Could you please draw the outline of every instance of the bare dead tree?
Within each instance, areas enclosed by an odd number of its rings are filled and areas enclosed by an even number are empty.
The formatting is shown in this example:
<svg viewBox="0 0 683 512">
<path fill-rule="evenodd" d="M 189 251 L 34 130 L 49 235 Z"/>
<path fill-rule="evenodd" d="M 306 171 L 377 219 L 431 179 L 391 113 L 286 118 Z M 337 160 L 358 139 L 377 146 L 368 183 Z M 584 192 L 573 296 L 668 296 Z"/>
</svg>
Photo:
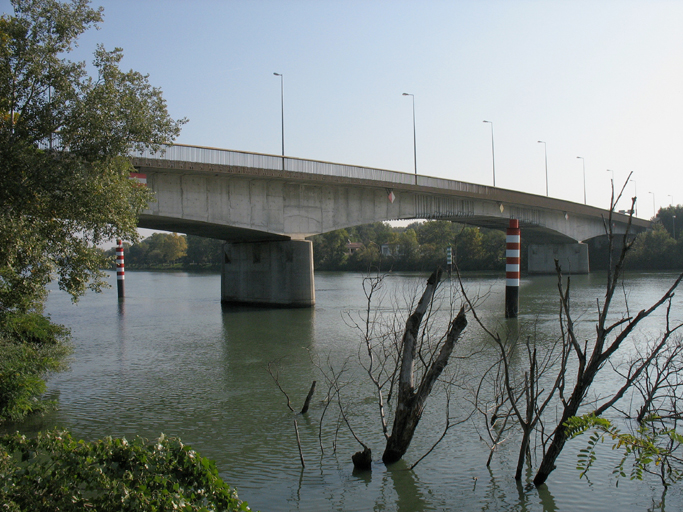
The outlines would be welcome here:
<svg viewBox="0 0 683 512">
<path fill-rule="evenodd" d="M 555 463 L 568 439 L 568 434 L 565 425 L 568 420 L 578 414 L 579 410 L 586 402 L 586 397 L 596 377 L 610 360 L 621 350 L 638 325 L 664 304 L 670 304 L 683 275 L 679 276 L 668 290 L 652 306 L 641 310 L 634 316 L 624 316 L 611 323 L 608 318 L 613 298 L 623 271 L 625 258 L 633 243 L 634 238 L 629 241 L 630 217 L 618 259 L 608 270 L 606 293 L 602 303 L 598 302 L 598 319 L 595 339 L 591 345 L 587 341 L 581 346 L 575 334 L 570 306 L 569 279 L 565 288 L 562 283 L 561 270 L 558 264 L 558 275 L 561 309 L 563 313 L 563 328 L 577 363 L 573 386 L 568 394 L 561 390 L 561 415 L 549 437 L 550 444 L 545 448 L 541 462 L 534 478 L 534 484 L 538 486 L 544 483 L 555 468 Z M 680 325 L 672 328 L 667 324 L 667 332 L 642 360 L 640 364 L 634 365 L 616 393 L 600 403 L 595 404 L 592 413 L 598 417 L 617 403 L 664 348 L 671 335 Z M 615 237 L 612 228 L 612 215 L 615 209 L 616 202 L 613 195 L 608 219 L 606 223 L 610 249 L 610 261 Z M 635 202 L 633 197 L 631 211 Z"/>
<path fill-rule="evenodd" d="M 430 394 L 434 385 L 446 366 L 455 346 L 467 324 L 464 305 L 450 324 L 447 335 L 437 351 L 433 352 L 434 356 L 429 359 L 429 363 L 419 383 L 415 383 L 415 360 L 418 353 L 418 343 L 421 323 L 429 308 L 442 275 L 441 269 L 437 269 L 429 278 L 424 292 L 415 310 L 407 320 L 402 342 L 402 351 L 399 371 L 397 404 L 394 416 L 392 431 L 388 438 L 382 459 L 387 465 L 400 460 L 408 449 L 423 413 L 426 401 Z"/>
<path fill-rule="evenodd" d="M 500 356 L 481 379 L 476 394 L 476 403 L 480 402 L 481 390 L 488 373 L 494 373 L 494 378 L 489 384 L 491 401 L 494 405 L 489 417 L 489 409 L 478 409 L 484 414 L 489 441 L 490 453 L 487 463 L 488 467 L 494 451 L 509 430 L 516 428 L 522 431 L 515 474 L 515 480 L 521 480 L 525 460 L 530 452 L 530 441 L 535 432 L 543 430 L 544 411 L 553 403 L 554 395 L 563 388 L 565 371 L 567 367 L 567 344 L 563 342 L 563 337 L 550 343 L 549 347 L 539 356 L 536 344 L 529 335 L 521 343 L 525 363 L 523 372 L 514 372 L 511 361 L 520 344 L 519 339 L 503 339 L 500 334 L 486 327 L 476 313 L 476 309 L 468 297 L 458 272 L 462 293 L 470 307 L 475 320 L 495 343 L 498 348 Z M 554 378 L 548 382 L 547 376 L 554 373 Z M 500 418 L 503 424 L 497 425 Z"/>
<path fill-rule="evenodd" d="M 267 364 L 266 368 L 278 388 L 285 397 L 287 402 L 288 409 L 293 413 L 295 412 L 288 394 L 280 384 L 278 364 L 272 361 Z M 299 454 L 302 467 L 305 467 L 305 463 L 298 426 L 297 420 L 294 418 L 294 427 Z M 316 386 L 316 382 L 314 380 L 305 400 L 304 405 L 300 413 L 302 415 L 307 413 Z"/>
<path fill-rule="evenodd" d="M 359 313 L 347 312 L 344 317 L 346 323 L 360 334 L 358 358 L 374 389 L 379 419 L 386 444 L 382 459 L 387 465 L 400 460 L 408 449 L 424 411 L 426 402 L 436 384 L 440 379 L 467 324 L 464 307 L 453 319 L 448 319 L 445 333 L 439 335 L 438 325 L 443 321 L 443 313 L 435 303 L 435 295 L 444 273 L 439 269 L 430 276 L 420 299 L 416 305 L 414 298 L 408 298 L 407 302 L 413 312 L 402 326 L 399 305 L 388 311 L 381 306 L 383 275 L 369 276 L 364 279 L 363 286 L 366 298 L 366 307 Z M 446 418 L 444 430 L 432 447 L 412 465 L 420 462 L 444 438 L 447 431 L 464 420 L 457 421 L 449 414 L 450 394 L 447 390 L 446 405 Z M 444 386 L 452 385 L 453 381 L 443 382 Z"/>
<path fill-rule="evenodd" d="M 608 217 L 604 221 L 610 256 L 605 295 L 602 300 L 597 300 L 597 320 L 594 339 L 581 342 L 575 330 L 574 313 L 571 309 L 571 278 L 564 279 L 560 265 L 556 262 L 559 302 L 559 335 L 557 340 L 548 340 L 544 345 L 543 353 L 539 353 L 537 345 L 525 340 L 525 363 L 521 369 L 510 364 L 513 347 L 519 344 L 505 344 L 498 334 L 486 328 L 472 309 L 473 316 L 495 342 L 499 349 L 504 395 L 492 401 L 498 406 L 505 404 L 511 409 L 515 423 L 521 434 L 519 454 L 515 477 L 521 479 L 525 456 L 529 452 L 531 436 L 538 435 L 540 440 L 540 462 L 533 480 L 536 486 L 543 484 L 555 468 L 555 463 L 570 436 L 565 424 L 582 410 L 587 410 L 597 417 L 612 408 L 646 376 L 662 383 L 662 372 L 657 378 L 656 366 L 674 334 L 682 325 L 670 325 L 671 301 L 683 275 L 679 276 L 670 287 L 654 304 L 632 315 L 626 298 L 626 312 L 614 321 L 611 312 L 613 299 L 622 279 L 625 258 L 633 243 L 630 217 L 617 257 L 612 256 L 617 237 L 613 230 L 612 217 L 625 186 L 616 197 L 613 190 Z M 613 362 L 631 349 L 627 342 L 641 322 L 666 304 L 667 318 L 664 332 L 641 356 L 632 362 L 625 371 L 614 373 L 622 379 L 616 392 L 610 396 L 589 398 L 589 392 L 596 378 L 606 368 L 614 368 Z M 643 403 L 647 405 L 647 397 L 661 388 L 650 384 Z M 633 212 L 634 197 L 629 211 Z M 550 418 L 551 407 L 555 414 Z"/>
<path fill-rule="evenodd" d="M 472 394 L 471 402 L 473 406 L 473 410 L 483 417 L 483 421 L 474 423 L 475 428 L 479 434 L 480 439 L 489 446 L 489 454 L 485 467 L 490 467 L 493 456 L 498 447 L 507 441 L 513 426 L 511 419 L 513 411 L 509 404 L 504 384 L 503 366 L 498 360 L 484 372 Z M 479 428 L 480 424 L 484 426 L 484 432 Z"/>
<path fill-rule="evenodd" d="M 681 409 L 683 397 L 681 393 L 683 386 L 683 341 L 679 335 L 672 344 L 667 344 L 659 354 L 645 369 L 642 373 L 641 378 L 634 382 L 634 386 L 640 396 L 641 402 L 636 414 L 636 422 L 641 425 L 646 417 L 656 416 L 664 420 L 676 420 L 683 419 L 683 410 Z M 631 366 L 638 364 L 643 358 L 639 357 Z M 667 336 L 668 328 L 661 336 Z M 671 312 L 667 309 L 667 318 Z M 628 374 L 622 376 L 627 379 Z M 650 348 L 649 352 L 654 351 Z"/>
</svg>

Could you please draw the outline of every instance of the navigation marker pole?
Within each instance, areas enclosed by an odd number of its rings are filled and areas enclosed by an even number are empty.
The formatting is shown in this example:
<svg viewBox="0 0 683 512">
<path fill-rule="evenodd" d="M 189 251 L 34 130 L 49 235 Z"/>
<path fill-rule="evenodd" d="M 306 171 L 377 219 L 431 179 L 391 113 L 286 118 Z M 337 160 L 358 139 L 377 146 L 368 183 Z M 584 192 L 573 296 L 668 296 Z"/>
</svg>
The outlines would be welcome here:
<svg viewBox="0 0 683 512">
<path fill-rule="evenodd" d="M 117 284 L 118 296 L 119 300 L 123 299 L 125 295 L 124 290 L 125 277 L 124 262 L 124 251 L 123 244 L 122 240 L 118 239 L 117 240 L 116 256 L 117 278 Z"/>
<path fill-rule="evenodd" d="M 518 317 L 519 301 L 520 263 L 521 239 L 518 219 L 510 219 L 509 226 L 507 230 L 506 243 L 506 283 L 505 306 L 505 318 L 514 318 Z"/>
</svg>

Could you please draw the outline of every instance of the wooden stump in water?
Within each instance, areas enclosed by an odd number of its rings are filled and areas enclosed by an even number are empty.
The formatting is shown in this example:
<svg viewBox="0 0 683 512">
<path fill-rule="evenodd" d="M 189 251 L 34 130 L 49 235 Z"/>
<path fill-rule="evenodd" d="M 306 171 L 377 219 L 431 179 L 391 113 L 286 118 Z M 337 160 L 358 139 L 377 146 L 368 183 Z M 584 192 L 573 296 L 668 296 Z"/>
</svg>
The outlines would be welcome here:
<svg viewBox="0 0 683 512">
<path fill-rule="evenodd" d="M 371 449 L 365 448 L 362 452 L 358 452 L 353 455 L 352 458 L 353 463 L 356 470 L 366 471 L 371 470 L 372 460 L 372 456 Z"/>
</svg>

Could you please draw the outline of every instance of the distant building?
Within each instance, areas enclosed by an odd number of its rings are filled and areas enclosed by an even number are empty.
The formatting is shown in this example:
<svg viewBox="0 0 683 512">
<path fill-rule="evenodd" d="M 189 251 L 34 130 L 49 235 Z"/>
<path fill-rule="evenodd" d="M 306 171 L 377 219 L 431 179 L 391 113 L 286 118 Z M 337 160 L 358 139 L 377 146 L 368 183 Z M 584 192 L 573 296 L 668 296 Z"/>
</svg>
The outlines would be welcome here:
<svg viewBox="0 0 683 512">
<path fill-rule="evenodd" d="M 347 252 L 347 254 L 351 255 L 360 250 L 364 248 L 363 244 L 359 242 L 351 242 L 349 241 L 346 246 Z"/>
<path fill-rule="evenodd" d="M 381 255 L 384 256 L 394 257 L 402 255 L 402 248 L 400 244 L 382 244 L 380 249 L 381 251 Z"/>
</svg>

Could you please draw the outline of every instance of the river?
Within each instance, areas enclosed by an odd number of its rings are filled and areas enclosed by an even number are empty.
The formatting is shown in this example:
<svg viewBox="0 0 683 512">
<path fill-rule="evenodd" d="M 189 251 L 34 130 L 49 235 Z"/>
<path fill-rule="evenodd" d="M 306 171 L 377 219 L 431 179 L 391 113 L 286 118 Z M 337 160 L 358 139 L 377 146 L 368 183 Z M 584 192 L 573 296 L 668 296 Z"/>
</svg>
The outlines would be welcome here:
<svg viewBox="0 0 683 512">
<path fill-rule="evenodd" d="M 575 468 L 577 451 L 584 446 L 584 438 L 569 442 L 546 486 L 539 489 L 527 484 L 517 485 L 513 477 L 517 446 L 513 443 L 503 444 L 487 470 L 488 447 L 479 439 L 480 416 L 453 427 L 439 446 L 412 471 L 406 468 L 431 446 L 443 429 L 445 397 L 436 390 L 405 460 L 390 468 L 376 461 L 370 473 L 354 474 L 350 458 L 360 448 L 344 425 L 337 428 L 338 414 L 333 407 L 327 409 L 323 430 L 319 429 L 326 391 L 318 366 L 340 368 L 348 360 L 344 393 L 349 419 L 357 435 L 373 448 L 373 457 L 380 460 L 383 446 L 372 389 L 357 364 L 359 336 L 343 318 L 365 308 L 361 274 L 316 272 L 316 308 L 299 310 L 224 308 L 220 302 L 220 275 L 203 273 L 129 271 L 126 276 L 126 300 L 119 305 L 114 287 L 99 294 L 90 293 L 74 306 L 64 292 L 52 291 L 46 307 L 53 320 L 71 328 L 75 347 L 69 370 L 50 377 L 48 395 L 59 400 L 59 410 L 7 428 L 31 432 L 56 426 L 68 428 L 76 438 L 94 439 L 105 435 L 156 438 L 161 433 L 177 437 L 215 461 L 221 475 L 253 509 L 265 512 L 341 510 L 346 511 L 501 510 L 547 511 L 640 510 L 683 510 L 681 487 L 676 485 L 665 494 L 657 481 L 632 482 L 623 478 L 617 487 L 611 470 L 617 455 L 606 449 L 585 480 Z M 528 329 L 533 323 L 538 340 L 551 339 L 557 334 L 557 279 L 548 275 L 521 280 L 519 320 L 503 320 L 504 278 L 489 274 L 468 274 L 464 280 L 469 294 L 480 298 L 477 309 L 483 321 L 497 329 Z M 479 377 L 494 353 L 491 343 L 470 318 L 460 353 L 471 356 L 453 360 L 448 367 L 471 381 Z M 632 310 L 653 302 L 674 281 L 673 273 L 630 274 L 613 311 L 617 312 L 627 299 Z M 604 294 L 605 273 L 573 277 L 573 309 L 580 318 L 580 330 L 588 338 L 597 315 L 595 301 Z M 277 363 L 281 387 L 289 394 L 295 408 L 300 408 L 313 379 L 319 383 L 308 414 L 297 418 L 306 468 L 301 467 L 291 412 L 266 368 L 269 363 Z M 397 273 L 385 277 L 383 312 L 425 283 L 425 274 Z M 465 419 L 470 407 L 464 390 L 453 395 L 452 420 Z M 663 313 L 648 321 L 640 339 L 658 331 Z M 458 292 L 444 285 L 444 298 L 459 304 Z M 682 318 L 681 300 L 676 298 L 675 316 Z M 599 385 L 610 388 L 609 380 Z"/>
</svg>

